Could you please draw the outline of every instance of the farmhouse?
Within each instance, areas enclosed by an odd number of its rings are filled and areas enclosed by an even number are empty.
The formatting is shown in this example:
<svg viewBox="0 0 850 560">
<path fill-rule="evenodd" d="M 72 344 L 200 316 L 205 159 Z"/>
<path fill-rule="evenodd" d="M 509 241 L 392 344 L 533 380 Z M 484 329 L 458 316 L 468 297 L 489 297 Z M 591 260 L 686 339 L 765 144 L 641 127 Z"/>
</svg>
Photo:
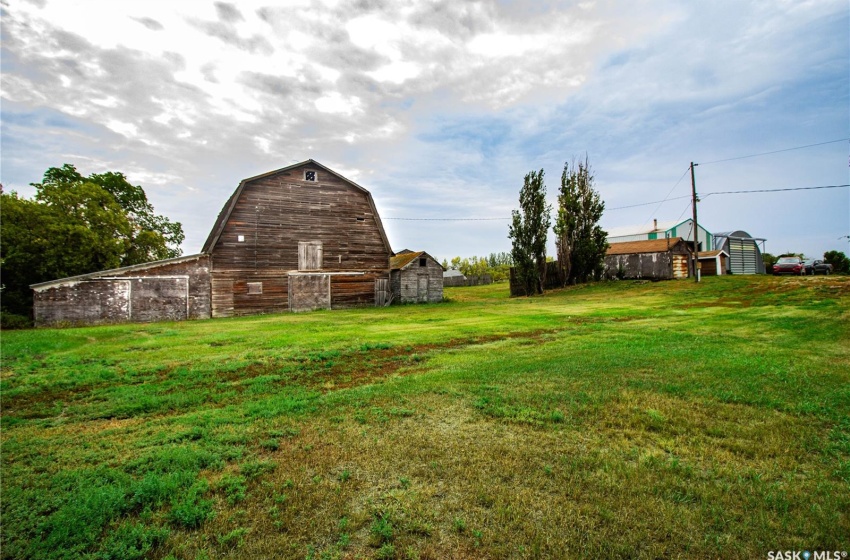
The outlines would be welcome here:
<svg viewBox="0 0 850 560">
<path fill-rule="evenodd" d="M 415 252 L 404 249 L 390 259 L 390 278 L 393 301 L 401 303 L 434 302 L 440 302 L 443 298 L 443 267 L 431 256 L 423 251 Z"/>
<path fill-rule="evenodd" d="M 665 279 L 686 278 L 691 274 L 689 265 L 692 253 L 689 243 L 678 237 L 660 239 L 611 243 L 604 259 L 605 276 L 609 278 L 632 279 Z"/>
<path fill-rule="evenodd" d="M 174 320 L 382 304 L 389 300 L 390 245 L 369 191 L 311 159 L 297 164 L 243 180 L 223 208 L 200 254 L 33 285 L 35 324 Z"/>
</svg>

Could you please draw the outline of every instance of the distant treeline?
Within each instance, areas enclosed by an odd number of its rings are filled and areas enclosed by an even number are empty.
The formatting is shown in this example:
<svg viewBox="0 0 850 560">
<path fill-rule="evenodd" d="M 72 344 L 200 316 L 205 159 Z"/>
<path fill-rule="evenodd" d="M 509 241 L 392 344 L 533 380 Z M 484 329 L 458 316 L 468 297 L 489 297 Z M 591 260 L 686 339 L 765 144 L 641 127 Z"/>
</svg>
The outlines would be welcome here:
<svg viewBox="0 0 850 560">
<path fill-rule="evenodd" d="M 509 279 L 510 273 L 510 267 L 514 265 L 510 253 L 505 252 L 491 253 L 485 257 L 474 256 L 469 258 L 454 257 L 450 262 L 444 259 L 442 264 L 444 268 L 458 270 L 466 277 L 475 276 L 482 277 L 489 275 L 494 282 L 505 281 Z"/>
</svg>

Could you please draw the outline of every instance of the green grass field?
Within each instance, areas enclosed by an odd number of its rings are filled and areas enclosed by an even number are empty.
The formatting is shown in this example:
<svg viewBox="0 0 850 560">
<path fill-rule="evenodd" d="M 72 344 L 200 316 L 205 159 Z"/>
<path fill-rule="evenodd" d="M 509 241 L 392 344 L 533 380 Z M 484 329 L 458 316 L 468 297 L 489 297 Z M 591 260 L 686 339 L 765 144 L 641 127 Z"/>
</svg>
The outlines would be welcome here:
<svg viewBox="0 0 850 560">
<path fill-rule="evenodd" d="M 850 277 L 708 277 L 704 282 L 606 283 L 546 293 L 546 297 L 508 299 L 506 284 L 445 290 L 449 301 L 439 304 L 186 322 L 2 333 L 2 558 L 584 558 L 765 558 L 770 550 L 849 550 L 850 541 Z"/>
</svg>

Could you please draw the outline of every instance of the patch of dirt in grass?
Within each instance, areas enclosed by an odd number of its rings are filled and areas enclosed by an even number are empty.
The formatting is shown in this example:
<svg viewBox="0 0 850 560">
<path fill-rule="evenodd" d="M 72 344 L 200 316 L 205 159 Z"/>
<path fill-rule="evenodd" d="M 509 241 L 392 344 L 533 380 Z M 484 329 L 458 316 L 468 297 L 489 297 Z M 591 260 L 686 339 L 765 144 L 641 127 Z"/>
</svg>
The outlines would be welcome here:
<svg viewBox="0 0 850 560">
<path fill-rule="evenodd" d="M 55 410 L 53 405 L 57 402 L 67 402 L 75 400 L 90 392 L 95 385 L 84 385 L 69 389 L 56 390 L 47 388 L 19 394 L 12 397 L 4 394 L 3 401 L 3 415 L 16 416 L 29 419 L 49 418 L 55 416 Z"/>
<path fill-rule="evenodd" d="M 738 308 L 749 308 L 752 304 L 752 300 L 743 298 L 719 298 L 719 299 L 708 301 L 703 301 L 686 304 L 680 306 L 684 309 L 698 308 L 715 307 Z"/>
<path fill-rule="evenodd" d="M 246 368 L 220 373 L 219 380 L 235 383 L 264 375 L 287 373 L 291 378 L 282 383 L 294 384 L 327 392 L 333 390 L 349 388 L 371 383 L 397 373 L 405 367 L 404 374 L 409 374 L 418 370 L 417 365 L 424 365 L 433 353 L 512 339 L 526 339 L 531 343 L 541 342 L 544 336 L 558 332 L 557 330 L 539 330 L 528 332 L 517 332 L 467 338 L 452 339 L 444 343 L 410 345 L 352 350 L 326 356 L 279 360 L 253 364 Z M 584 324 L 579 318 L 573 323 Z"/>
</svg>

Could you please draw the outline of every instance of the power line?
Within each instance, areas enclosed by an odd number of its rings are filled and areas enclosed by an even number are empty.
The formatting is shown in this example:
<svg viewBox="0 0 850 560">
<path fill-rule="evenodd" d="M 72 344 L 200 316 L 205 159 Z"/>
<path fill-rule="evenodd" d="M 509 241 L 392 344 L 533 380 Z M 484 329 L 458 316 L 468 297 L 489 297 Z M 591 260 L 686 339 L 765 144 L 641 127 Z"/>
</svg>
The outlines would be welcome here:
<svg viewBox="0 0 850 560">
<path fill-rule="evenodd" d="M 697 165 L 706 165 L 737 160 L 785 152 L 824 145 L 847 141 L 850 140 L 850 138 L 841 138 L 841 139 L 806 145 L 773 151 L 754 154 L 730 158 L 705 162 L 701 162 Z"/>
<path fill-rule="evenodd" d="M 664 200 L 660 201 L 657 208 L 653 212 L 644 224 L 647 224 L 654 214 L 655 215 L 663 204 L 669 197 L 678 185 L 688 172 L 690 169 L 690 165 L 682 175 L 677 181 L 668 193 Z"/>
<path fill-rule="evenodd" d="M 669 198 L 659 201 L 655 201 L 625 206 L 610 208 L 605 208 L 606 211 L 618 210 L 638 207 L 655 204 L 676 200 L 687 198 L 690 198 L 690 195 Z"/>
<path fill-rule="evenodd" d="M 841 185 L 830 185 L 826 186 L 804 187 L 769 189 L 743 190 L 739 191 L 722 191 L 707 193 L 702 197 L 705 198 L 712 195 L 733 194 L 758 193 L 777 192 L 791 191 L 812 190 L 822 189 L 843 188 L 850 187 L 850 184 L 843 184 Z"/>
<path fill-rule="evenodd" d="M 680 222 L 681 219 L 687 211 L 691 208 L 692 202 L 689 202 L 680 215 L 676 220 L 676 222 Z"/>
<path fill-rule="evenodd" d="M 512 219 L 510 218 L 417 218 L 395 217 L 386 217 L 382 220 L 412 221 L 502 221 Z"/>
<path fill-rule="evenodd" d="M 842 184 L 840 185 L 834 185 L 806 187 L 767 189 L 761 189 L 734 191 L 720 191 L 701 194 L 701 200 L 713 195 L 741 194 L 779 192 L 841 188 L 845 188 L 850 187 L 850 184 Z M 504 221 L 512 219 L 509 217 L 471 218 L 455 217 L 457 218 L 417 218 L 395 217 L 384 217 L 383 220 L 407 221 Z M 689 195 L 669 198 L 659 201 L 655 201 L 626 206 L 611 208 L 605 210 L 619 210 L 661 203 L 688 198 L 692 197 Z M 680 216 L 680 219 L 691 205 L 690 201 Z"/>
</svg>

